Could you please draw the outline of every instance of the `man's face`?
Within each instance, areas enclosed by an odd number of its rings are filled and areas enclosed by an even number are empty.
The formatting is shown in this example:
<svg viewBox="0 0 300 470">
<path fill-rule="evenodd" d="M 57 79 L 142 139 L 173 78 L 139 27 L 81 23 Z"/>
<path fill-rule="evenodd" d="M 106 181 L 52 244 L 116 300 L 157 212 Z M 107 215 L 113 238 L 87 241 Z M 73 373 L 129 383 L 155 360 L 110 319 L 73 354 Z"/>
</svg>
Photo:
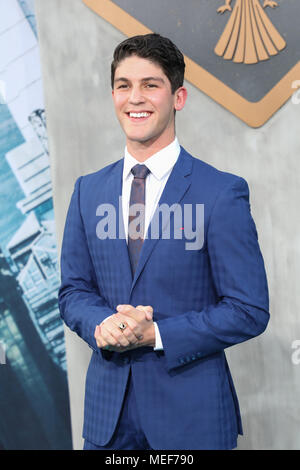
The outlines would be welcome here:
<svg viewBox="0 0 300 470">
<path fill-rule="evenodd" d="M 132 143 L 154 144 L 158 147 L 162 148 L 170 143 L 175 138 L 174 109 L 181 109 L 180 96 L 180 91 L 183 87 L 180 88 L 172 95 L 170 82 L 160 66 L 148 60 L 135 56 L 131 56 L 124 59 L 116 69 L 114 78 L 113 99 L 117 116 L 127 138 L 127 144 Z"/>
</svg>

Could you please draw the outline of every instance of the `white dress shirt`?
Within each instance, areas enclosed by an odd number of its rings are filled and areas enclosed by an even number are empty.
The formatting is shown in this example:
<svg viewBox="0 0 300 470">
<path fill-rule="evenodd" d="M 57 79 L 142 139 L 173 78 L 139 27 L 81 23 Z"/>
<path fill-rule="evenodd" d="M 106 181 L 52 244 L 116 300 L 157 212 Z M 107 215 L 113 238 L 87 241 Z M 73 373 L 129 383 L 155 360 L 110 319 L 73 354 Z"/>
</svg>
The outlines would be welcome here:
<svg viewBox="0 0 300 470">
<path fill-rule="evenodd" d="M 147 159 L 143 164 L 151 171 L 146 178 L 145 185 L 145 232 L 146 234 L 150 222 L 155 211 L 164 188 L 167 181 L 180 153 L 180 146 L 176 136 L 173 142 Z M 134 177 L 130 170 L 137 164 L 142 164 L 134 158 L 130 155 L 126 146 L 124 161 L 122 187 L 122 206 L 124 225 L 126 240 L 128 243 L 128 228 L 129 206 L 131 189 L 131 185 Z M 158 327 L 154 321 L 155 331 L 155 350 L 161 350 L 163 347 Z"/>
</svg>

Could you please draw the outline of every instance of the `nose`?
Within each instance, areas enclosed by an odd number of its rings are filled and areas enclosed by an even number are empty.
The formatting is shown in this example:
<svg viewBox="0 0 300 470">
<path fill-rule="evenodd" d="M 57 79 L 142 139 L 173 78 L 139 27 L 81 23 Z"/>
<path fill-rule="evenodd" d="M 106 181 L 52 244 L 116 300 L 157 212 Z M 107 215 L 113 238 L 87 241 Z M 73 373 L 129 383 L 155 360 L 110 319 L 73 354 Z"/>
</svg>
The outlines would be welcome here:
<svg viewBox="0 0 300 470">
<path fill-rule="evenodd" d="M 139 104 L 144 102 L 145 100 L 144 95 L 143 97 L 142 91 L 139 86 L 133 86 L 130 93 L 129 102 L 132 104 Z"/>
</svg>

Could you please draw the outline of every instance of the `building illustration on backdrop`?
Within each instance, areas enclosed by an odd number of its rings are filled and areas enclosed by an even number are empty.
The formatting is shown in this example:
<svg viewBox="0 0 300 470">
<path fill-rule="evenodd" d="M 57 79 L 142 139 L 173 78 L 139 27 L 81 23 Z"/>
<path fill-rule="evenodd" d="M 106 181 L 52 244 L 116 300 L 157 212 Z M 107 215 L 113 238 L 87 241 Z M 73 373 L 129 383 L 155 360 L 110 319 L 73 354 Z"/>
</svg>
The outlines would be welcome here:
<svg viewBox="0 0 300 470">
<path fill-rule="evenodd" d="M 33 449 L 37 450 L 72 449 L 72 443 L 63 324 L 59 314 L 57 298 L 59 283 L 59 276 L 47 135 L 35 15 L 33 10 L 34 0 L 0 0 L 0 84 L 5 84 L 0 90 L 4 95 L 0 97 L 0 308 L 0 369 L 1 389 L 0 412 L 0 450 Z"/>
<path fill-rule="evenodd" d="M 36 26 L 32 0 L 10 0 L 10 9 L 3 8 L 7 28 L 1 36 L 0 78 L 5 84 L 5 103 L 25 141 L 5 154 L 5 157 L 25 197 L 17 202 L 17 208 L 22 215 L 24 220 L 3 249 L 11 270 L 19 286 L 30 317 L 41 340 L 53 361 L 66 371 L 66 361 L 63 324 L 59 314 L 57 295 L 60 281 L 59 276 L 55 231 L 51 178 L 42 84 Z"/>
<path fill-rule="evenodd" d="M 12 272 L 0 248 L 0 337 L 4 344 L 8 360 L 1 364 L 1 392 L 0 409 L 1 413 L 0 428 L 0 449 L 53 449 L 70 448 L 70 434 L 68 408 L 68 403 L 61 398 L 67 395 L 67 384 L 65 375 L 61 367 L 54 367 L 50 354 L 44 347 L 37 329 L 28 315 L 28 310 L 21 287 Z"/>
</svg>

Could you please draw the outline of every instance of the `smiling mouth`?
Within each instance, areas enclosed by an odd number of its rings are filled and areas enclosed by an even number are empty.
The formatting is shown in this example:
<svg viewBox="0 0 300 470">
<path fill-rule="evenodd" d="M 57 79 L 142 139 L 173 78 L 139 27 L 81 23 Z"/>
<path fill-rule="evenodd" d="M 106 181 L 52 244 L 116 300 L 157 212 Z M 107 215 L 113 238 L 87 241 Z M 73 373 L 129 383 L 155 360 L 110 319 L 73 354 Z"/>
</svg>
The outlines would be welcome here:
<svg viewBox="0 0 300 470">
<path fill-rule="evenodd" d="M 130 120 L 135 121 L 143 121 L 147 119 L 151 116 L 152 112 L 148 112 L 145 111 L 141 112 L 128 112 L 126 113 Z"/>
</svg>

